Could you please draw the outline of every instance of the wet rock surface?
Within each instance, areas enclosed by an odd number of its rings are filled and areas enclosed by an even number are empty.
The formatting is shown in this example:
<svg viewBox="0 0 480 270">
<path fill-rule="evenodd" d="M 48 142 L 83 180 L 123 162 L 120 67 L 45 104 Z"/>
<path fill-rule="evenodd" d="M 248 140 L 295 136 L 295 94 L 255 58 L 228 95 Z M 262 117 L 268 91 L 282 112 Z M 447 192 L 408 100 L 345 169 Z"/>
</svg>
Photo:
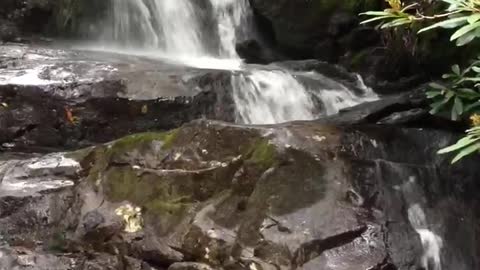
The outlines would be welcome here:
<svg viewBox="0 0 480 270">
<path fill-rule="evenodd" d="M 306 88 L 316 105 L 316 114 L 323 115 L 329 111 L 322 100 L 322 90 L 332 91 L 337 89 L 353 100 L 355 95 L 365 92 L 366 88 L 358 75 L 348 73 L 345 69 L 315 60 L 275 62 L 267 66 L 255 65 L 245 65 L 242 70 L 218 70 L 187 67 L 171 60 L 158 58 L 154 59 L 113 53 L 77 50 L 64 47 L 10 44 L 0 46 L 0 148 L 35 152 L 74 149 L 105 142 L 133 133 L 164 130 L 175 128 L 194 119 L 203 118 L 235 122 L 237 114 L 233 95 L 234 89 L 232 78 L 243 78 L 238 83 L 247 83 L 254 87 L 263 87 L 253 85 L 248 77 L 256 72 L 274 71 L 282 75 L 287 71 Z M 331 93 L 329 97 L 334 102 L 342 102 L 342 97 L 334 98 Z"/>
<path fill-rule="evenodd" d="M 198 120 L 173 131 L 135 134 L 110 143 L 74 152 L 44 155 L 2 154 L 0 190 L 9 192 L 0 193 L 0 232 L 3 247 L 0 265 L 13 265 L 19 269 L 338 269 L 419 269 L 423 261 L 434 260 L 422 247 L 421 233 L 428 231 L 442 241 L 439 255 L 446 269 L 477 269 L 480 263 L 476 259 L 478 227 L 478 169 L 474 165 L 478 160 L 466 160 L 458 166 L 447 166 L 449 159 L 436 155 L 437 149 L 453 141 L 455 136 L 438 130 L 388 126 L 355 125 L 335 126 L 318 122 L 301 122 L 270 126 L 249 127 L 203 120 Z M 44 268 L 33 268 L 28 263 L 35 257 Z"/>
<path fill-rule="evenodd" d="M 5 148 L 21 148 L 34 147 L 38 150 L 56 148 L 75 148 L 100 142 L 105 142 L 129 134 L 142 131 L 171 129 L 191 120 L 213 111 L 216 103 L 216 94 L 204 92 L 194 82 L 196 77 L 201 77 L 210 82 L 220 76 L 228 81 L 230 72 L 220 72 L 183 67 L 173 63 L 117 54 L 87 52 L 11 44 L 0 47 L 0 127 L 0 143 Z M 211 90 L 224 91 L 218 87 Z"/>
</svg>

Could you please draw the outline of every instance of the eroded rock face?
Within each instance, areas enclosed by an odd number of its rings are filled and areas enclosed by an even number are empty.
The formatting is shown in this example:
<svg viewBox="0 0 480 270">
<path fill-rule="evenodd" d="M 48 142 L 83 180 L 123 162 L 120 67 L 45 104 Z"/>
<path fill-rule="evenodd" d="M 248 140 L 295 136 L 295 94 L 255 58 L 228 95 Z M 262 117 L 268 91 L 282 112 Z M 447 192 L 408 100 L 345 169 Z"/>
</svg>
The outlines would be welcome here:
<svg viewBox="0 0 480 270">
<path fill-rule="evenodd" d="M 74 185 L 58 187 L 54 186 L 34 194 L 0 195 L 0 230 L 5 245 L 10 249 L 20 247 L 51 255 L 53 246 L 63 254 L 67 253 L 78 259 L 84 254 L 96 254 L 86 260 L 93 264 L 105 256 L 143 262 L 150 267 L 177 269 L 306 269 L 352 270 L 357 269 L 417 269 L 426 261 L 434 262 L 434 256 L 439 255 L 444 269 L 477 269 L 476 250 L 478 191 L 476 160 L 466 160 L 457 167 L 447 166 L 448 159 L 435 155 L 437 149 L 450 143 L 454 138 L 446 132 L 384 126 L 354 125 L 341 127 L 312 122 L 293 123 L 274 126 L 247 127 L 209 121 L 195 121 L 171 132 L 137 134 L 103 145 L 68 154 L 59 154 L 19 161 L 16 157 L 5 157 L 2 167 L 3 183 L 27 182 L 40 183 L 51 176 L 72 181 Z M 440 244 L 439 254 L 424 253 L 421 239 L 427 231 Z M 127 206 L 137 210 L 132 214 L 118 216 L 118 209 Z M 64 158 L 60 166 L 51 166 L 48 160 L 60 156 Z M 131 222 L 142 225 L 138 230 L 124 231 Z M 42 167 L 41 173 L 31 168 Z M 10 254 L 5 260 L 13 260 Z"/>
</svg>

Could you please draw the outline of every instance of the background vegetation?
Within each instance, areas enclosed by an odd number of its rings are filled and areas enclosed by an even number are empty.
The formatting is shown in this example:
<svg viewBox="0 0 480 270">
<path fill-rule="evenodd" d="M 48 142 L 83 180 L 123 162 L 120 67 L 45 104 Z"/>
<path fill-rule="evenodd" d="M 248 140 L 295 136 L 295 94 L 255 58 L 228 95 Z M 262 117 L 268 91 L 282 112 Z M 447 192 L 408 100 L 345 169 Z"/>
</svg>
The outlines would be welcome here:
<svg viewBox="0 0 480 270">
<path fill-rule="evenodd" d="M 360 14 L 369 18 L 363 21 L 362 24 L 373 23 L 378 23 L 379 29 L 396 28 L 404 27 L 415 30 L 420 35 L 431 30 L 448 29 L 452 31 L 450 39 L 460 49 L 480 37 L 480 0 L 446 0 L 436 1 L 437 5 L 432 8 L 429 1 L 429 9 L 425 8 L 425 1 L 414 1 L 410 3 L 405 3 L 400 0 L 386 0 L 390 7 L 382 11 L 370 11 Z M 454 163 L 471 154 L 480 152 L 480 57 L 471 60 L 469 65 L 463 68 L 456 64 L 451 67 L 451 72 L 444 74 L 441 81 L 431 83 L 426 95 L 431 101 L 431 113 L 448 117 L 455 121 L 470 119 L 472 127 L 466 131 L 466 135 L 455 144 L 439 151 L 440 154 L 455 152 L 456 154 L 451 163 Z"/>
</svg>

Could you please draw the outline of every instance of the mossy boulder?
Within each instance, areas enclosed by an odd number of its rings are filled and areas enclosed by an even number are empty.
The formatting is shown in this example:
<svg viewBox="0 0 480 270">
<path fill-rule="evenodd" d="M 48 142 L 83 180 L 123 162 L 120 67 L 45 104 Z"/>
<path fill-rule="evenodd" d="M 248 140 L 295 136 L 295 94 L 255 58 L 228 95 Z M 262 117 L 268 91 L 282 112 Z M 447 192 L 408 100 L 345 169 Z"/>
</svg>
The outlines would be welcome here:
<svg viewBox="0 0 480 270">
<path fill-rule="evenodd" d="M 395 195 L 395 186 L 405 184 L 398 172 L 420 177 L 426 182 L 443 183 L 442 177 L 453 174 L 448 167 L 442 167 L 443 174 L 431 173 L 431 165 L 449 161 L 436 157 L 438 144 L 428 144 L 422 153 L 417 153 L 418 146 L 434 140 L 443 145 L 449 140 L 446 135 L 438 132 L 385 127 L 338 127 L 317 123 L 295 123 L 278 126 L 247 127 L 209 121 L 195 121 L 171 132 L 163 133 L 146 133 L 129 136 L 111 143 L 80 152 L 76 157 L 81 161 L 85 181 L 82 185 L 82 194 L 95 194 L 103 204 L 100 208 L 83 208 L 85 212 L 99 211 L 105 217 L 117 207 L 128 204 L 141 208 L 143 227 L 139 233 L 143 240 L 126 244 L 139 256 L 145 256 L 145 239 L 153 239 L 170 247 L 168 253 L 181 251 L 182 258 L 208 264 L 218 269 L 232 264 L 249 264 L 242 255 L 253 249 L 253 262 L 272 264 L 284 269 L 323 269 L 327 261 L 341 260 L 366 269 L 381 264 L 401 267 L 415 264 L 416 258 L 422 254 L 419 240 L 406 214 L 399 210 L 411 206 Z M 402 225 L 385 228 L 384 219 L 394 219 Z M 423 193 L 420 185 L 399 190 L 408 195 L 411 188 Z M 162 247 L 162 255 L 169 263 L 178 260 L 167 256 Z M 379 208 L 389 204 L 392 210 Z M 370 244 L 359 240 L 368 237 Z M 472 181 L 473 173 L 465 181 Z M 404 250 L 398 254 L 392 250 Z M 122 232 L 123 238 L 129 233 Z"/>
<path fill-rule="evenodd" d="M 449 166 L 449 158 L 437 156 L 436 151 L 456 139 L 452 134 L 438 130 L 388 126 L 352 125 L 333 126 L 319 121 L 290 123 L 268 126 L 244 126 L 204 120 L 192 122 L 170 132 L 155 132 L 132 135 L 104 145 L 100 145 L 68 155 L 60 154 L 33 157 L 29 160 L 9 160 L 1 164 L 2 187 L 15 187 L 20 183 L 34 188 L 35 193 L 18 192 L 12 197 L 7 189 L 0 189 L 0 233 L 6 236 L 7 245 L 18 245 L 18 239 L 28 239 L 39 251 L 43 242 L 53 251 L 82 260 L 82 254 L 89 254 L 89 261 L 96 261 L 104 254 L 112 255 L 124 262 L 131 259 L 163 269 L 182 261 L 207 265 L 213 269 L 325 269 L 332 270 L 385 268 L 412 270 L 421 268 L 421 259 L 424 254 L 418 230 L 427 230 L 443 242 L 442 252 L 458 255 L 442 259 L 442 268 L 451 269 L 460 262 L 468 269 L 478 269 L 478 264 L 471 259 L 479 248 L 475 235 L 480 234 L 476 227 L 478 216 L 472 209 L 478 209 L 478 160 L 465 160 L 456 167 Z M 464 251 L 460 254 L 455 252 L 460 248 Z M 357 116 L 362 112 L 352 111 Z"/>
</svg>

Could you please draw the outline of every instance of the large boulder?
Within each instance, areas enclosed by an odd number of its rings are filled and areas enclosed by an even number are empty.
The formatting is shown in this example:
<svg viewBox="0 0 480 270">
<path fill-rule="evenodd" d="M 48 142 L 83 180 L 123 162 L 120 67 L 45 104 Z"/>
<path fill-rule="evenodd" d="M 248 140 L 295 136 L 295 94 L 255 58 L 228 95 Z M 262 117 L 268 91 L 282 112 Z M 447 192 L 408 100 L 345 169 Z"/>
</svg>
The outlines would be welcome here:
<svg viewBox="0 0 480 270">
<path fill-rule="evenodd" d="M 443 269 L 477 269 L 478 229 L 478 160 L 466 160 L 455 166 L 448 166 L 449 158 L 436 155 L 436 150 L 452 142 L 456 136 L 439 130 L 348 124 L 338 126 L 316 122 L 302 122 L 271 126 L 242 126 L 204 120 L 193 122 L 171 132 L 137 134 L 103 145 L 75 152 L 30 157 L 4 156 L 0 171 L 1 179 L 0 190 L 8 191 L 0 194 L 0 233 L 5 248 L 43 254 L 69 254 L 77 261 L 86 253 L 90 262 L 95 264 L 103 256 L 113 255 L 121 261 L 135 260 L 160 269 L 295 269 L 391 269 L 412 270 L 441 264 Z M 17 259 L 9 255 L 0 257 L 1 262 Z"/>
</svg>

